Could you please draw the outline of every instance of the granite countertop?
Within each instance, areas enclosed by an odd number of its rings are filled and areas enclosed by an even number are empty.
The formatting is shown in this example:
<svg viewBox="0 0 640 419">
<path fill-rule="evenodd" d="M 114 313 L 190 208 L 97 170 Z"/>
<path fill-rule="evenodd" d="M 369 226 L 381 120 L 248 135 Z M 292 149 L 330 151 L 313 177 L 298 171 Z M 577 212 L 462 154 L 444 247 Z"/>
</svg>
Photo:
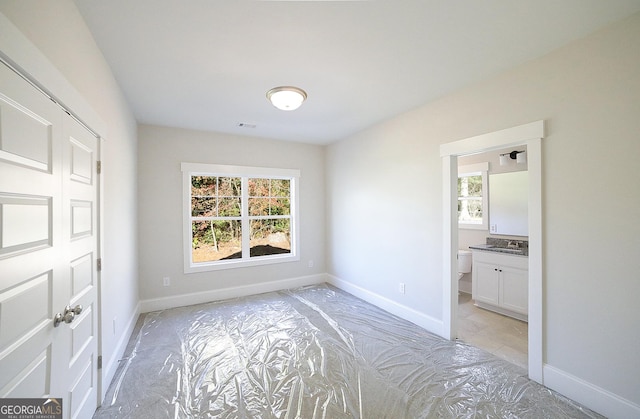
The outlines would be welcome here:
<svg viewBox="0 0 640 419">
<path fill-rule="evenodd" d="M 486 251 L 509 254 L 523 256 L 528 256 L 528 241 L 524 240 L 514 240 L 487 238 L 487 244 L 470 245 L 469 249 Z"/>
</svg>

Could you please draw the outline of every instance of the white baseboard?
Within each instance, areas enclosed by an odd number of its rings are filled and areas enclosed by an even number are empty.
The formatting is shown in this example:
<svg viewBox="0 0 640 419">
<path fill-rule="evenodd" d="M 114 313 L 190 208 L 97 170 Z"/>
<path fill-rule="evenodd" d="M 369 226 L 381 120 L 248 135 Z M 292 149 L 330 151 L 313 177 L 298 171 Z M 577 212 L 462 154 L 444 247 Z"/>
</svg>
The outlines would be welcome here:
<svg viewBox="0 0 640 419">
<path fill-rule="evenodd" d="M 192 305 L 252 295 L 281 290 L 322 283 L 327 281 L 325 273 L 307 276 L 273 281 L 235 287 L 231 287 L 227 288 L 160 298 L 143 300 L 140 303 L 140 309 L 142 313 Z"/>
<path fill-rule="evenodd" d="M 118 360 L 123 358 L 126 347 L 135 327 L 138 318 L 140 314 L 140 302 L 139 302 L 121 334 L 116 346 L 107 363 L 103 365 L 101 379 L 101 388 L 100 401 L 103 402 L 107 391 L 114 377 L 118 367 Z M 103 352 L 103 361 L 105 360 L 106 356 Z"/>
<path fill-rule="evenodd" d="M 417 311 L 378 294 L 372 292 L 349 282 L 329 274 L 327 274 L 328 282 L 337 287 L 380 308 L 417 325 L 432 333 L 443 336 L 443 321 L 434 318 Z"/>
<path fill-rule="evenodd" d="M 594 385 L 548 364 L 543 366 L 544 385 L 585 406 L 600 414 L 612 419 L 623 418 L 640 418 L 640 406 L 615 394 Z"/>
</svg>

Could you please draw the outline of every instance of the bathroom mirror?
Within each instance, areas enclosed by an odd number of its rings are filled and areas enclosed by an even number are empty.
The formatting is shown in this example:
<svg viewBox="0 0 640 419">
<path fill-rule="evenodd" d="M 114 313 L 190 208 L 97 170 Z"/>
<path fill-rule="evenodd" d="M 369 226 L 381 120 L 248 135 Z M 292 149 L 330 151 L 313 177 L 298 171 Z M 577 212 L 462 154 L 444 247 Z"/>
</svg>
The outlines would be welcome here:
<svg viewBox="0 0 640 419">
<path fill-rule="evenodd" d="M 491 234 L 522 236 L 528 236 L 528 171 L 520 171 L 507 173 L 493 174 L 489 176 L 489 225 Z"/>
</svg>

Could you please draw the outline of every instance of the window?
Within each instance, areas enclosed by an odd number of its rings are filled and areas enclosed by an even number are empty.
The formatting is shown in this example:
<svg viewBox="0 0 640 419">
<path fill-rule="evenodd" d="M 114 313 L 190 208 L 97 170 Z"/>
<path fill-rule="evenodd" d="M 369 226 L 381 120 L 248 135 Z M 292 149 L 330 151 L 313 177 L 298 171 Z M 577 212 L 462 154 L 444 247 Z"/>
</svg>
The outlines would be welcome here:
<svg viewBox="0 0 640 419">
<path fill-rule="evenodd" d="M 183 163 L 184 227 L 184 264 L 186 273 L 299 260 L 297 248 L 298 243 L 297 204 L 297 186 L 300 172 L 295 170 Z"/>
<path fill-rule="evenodd" d="M 487 229 L 488 221 L 487 179 L 488 163 L 473 164 L 475 165 L 460 166 L 458 172 L 458 222 L 459 228 L 468 229 Z"/>
</svg>

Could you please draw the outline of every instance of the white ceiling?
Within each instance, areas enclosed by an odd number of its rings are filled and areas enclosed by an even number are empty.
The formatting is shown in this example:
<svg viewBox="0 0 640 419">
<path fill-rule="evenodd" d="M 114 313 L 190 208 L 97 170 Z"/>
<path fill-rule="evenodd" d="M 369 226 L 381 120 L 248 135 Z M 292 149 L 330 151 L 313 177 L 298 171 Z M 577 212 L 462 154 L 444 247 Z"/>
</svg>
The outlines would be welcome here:
<svg viewBox="0 0 640 419">
<path fill-rule="evenodd" d="M 152 124 L 322 144 L 341 139 L 374 124 L 534 58 L 640 10 L 640 0 L 390 0 L 364 1 L 257 1 L 235 0 L 75 0 L 140 123 Z M 297 111 L 279 111 L 266 100 L 266 91 L 278 85 L 295 85 L 307 91 L 309 98 Z M 239 123 L 255 124 L 255 128 L 238 127 Z"/>
</svg>

